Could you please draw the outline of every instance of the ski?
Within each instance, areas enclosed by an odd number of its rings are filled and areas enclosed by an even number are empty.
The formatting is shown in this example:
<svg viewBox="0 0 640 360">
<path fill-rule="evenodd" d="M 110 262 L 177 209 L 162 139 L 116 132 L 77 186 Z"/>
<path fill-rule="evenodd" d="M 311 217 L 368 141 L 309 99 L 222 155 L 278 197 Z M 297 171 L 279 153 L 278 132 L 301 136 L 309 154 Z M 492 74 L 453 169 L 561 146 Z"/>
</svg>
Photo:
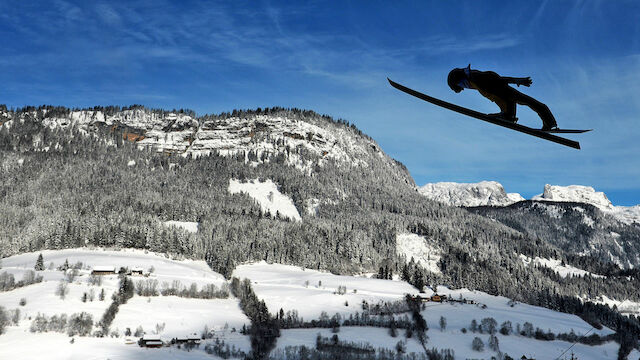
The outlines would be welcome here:
<svg viewBox="0 0 640 360">
<path fill-rule="evenodd" d="M 441 107 L 481 120 L 497 125 L 501 126 L 563 145 L 577 149 L 581 149 L 579 142 L 554 135 L 550 132 L 555 132 L 576 133 L 590 131 L 590 130 L 559 130 L 544 131 L 532 128 L 508 121 L 463 107 L 435 98 L 406 87 L 387 78 L 390 84 L 395 88 L 408 94 Z"/>
<path fill-rule="evenodd" d="M 584 130 L 580 129 L 554 129 L 550 130 L 540 130 L 549 133 L 583 133 L 588 132 L 594 130 L 592 129 L 588 129 Z"/>
</svg>

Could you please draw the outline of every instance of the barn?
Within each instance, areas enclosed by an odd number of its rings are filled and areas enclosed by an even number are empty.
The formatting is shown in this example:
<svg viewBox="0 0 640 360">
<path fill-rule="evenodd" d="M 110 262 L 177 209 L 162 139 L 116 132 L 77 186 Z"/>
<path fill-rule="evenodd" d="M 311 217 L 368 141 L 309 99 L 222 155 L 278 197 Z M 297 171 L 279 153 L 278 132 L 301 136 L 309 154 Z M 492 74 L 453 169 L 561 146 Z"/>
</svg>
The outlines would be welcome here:
<svg viewBox="0 0 640 360">
<path fill-rule="evenodd" d="M 111 275 L 116 274 L 115 266 L 94 266 L 92 270 L 91 275 Z"/>
</svg>

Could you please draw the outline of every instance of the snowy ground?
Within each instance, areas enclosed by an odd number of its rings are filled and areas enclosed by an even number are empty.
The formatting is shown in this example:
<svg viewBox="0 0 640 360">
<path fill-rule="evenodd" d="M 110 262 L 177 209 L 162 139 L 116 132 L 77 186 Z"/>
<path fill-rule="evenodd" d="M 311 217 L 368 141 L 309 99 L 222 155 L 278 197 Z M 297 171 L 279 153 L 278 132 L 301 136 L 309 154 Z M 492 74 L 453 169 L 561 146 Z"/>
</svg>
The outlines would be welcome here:
<svg viewBox="0 0 640 360">
<path fill-rule="evenodd" d="M 435 323 L 428 323 L 431 328 L 427 333 L 429 337 L 427 348 L 454 349 L 456 359 L 489 359 L 497 354 L 488 348 L 488 334 L 461 333 L 458 328 L 448 327 L 444 332 L 440 331 Z M 562 341 L 542 341 L 515 335 L 505 336 L 498 334 L 499 346 L 501 351 L 518 360 L 523 355 L 537 359 L 555 359 L 572 344 Z M 371 327 L 342 327 L 337 334 L 340 340 L 369 344 L 375 348 L 381 348 L 394 349 L 398 341 L 406 341 L 406 351 L 417 353 L 423 352 L 421 345 L 414 338 L 406 340 L 403 330 L 398 331 L 398 336 L 394 338 L 389 335 L 388 329 Z M 330 329 L 293 329 L 282 331 L 282 335 L 277 345 L 278 349 L 288 346 L 300 346 L 315 347 L 316 335 L 320 334 L 324 337 L 334 336 Z M 599 346 L 592 346 L 577 344 L 572 349 L 579 360 L 595 360 L 616 359 L 619 345 L 613 341 Z M 480 353 L 471 349 L 472 339 L 477 336 L 485 343 L 485 350 Z M 636 359 L 640 354 L 637 350 L 633 351 L 628 359 Z"/>
<path fill-rule="evenodd" d="M 450 290 L 444 287 L 438 287 L 438 293 L 447 295 L 454 299 L 463 298 L 476 300 L 477 304 L 443 303 L 428 302 L 423 315 L 431 327 L 437 327 L 441 316 L 447 318 L 448 327 L 454 329 L 468 328 L 474 318 L 479 324 L 482 318 L 493 317 L 499 324 L 508 320 L 512 322 L 514 329 L 517 323 L 523 324 L 528 321 L 534 326 L 546 331 L 550 329 L 555 333 L 568 333 L 573 329 L 577 335 L 586 333 L 591 330 L 590 334 L 608 335 L 614 332 L 606 327 L 600 330 L 594 329 L 580 318 L 575 315 L 557 312 L 544 308 L 516 302 L 512 308 L 509 298 L 494 296 L 478 291 L 471 291 L 466 289 Z M 487 305 L 484 309 L 482 305 Z"/>
<path fill-rule="evenodd" d="M 175 296 L 167 296 L 145 297 L 135 296 L 126 303 L 122 305 L 111 327 L 124 331 L 128 326 L 133 332 L 139 325 L 149 333 L 155 333 L 156 325 L 164 325 L 164 329 L 158 334 L 164 339 L 195 334 L 199 337 L 206 324 L 210 330 L 221 331 L 227 324 L 230 331 L 234 326 L 238 331 L 242 328 L 243 324 L 250 325 L 250 321 L 242 312 L 238 305 L 238 301 L 234 298 L 226 299 L 196 299 L 182 298 Z"/>
<path fill-rule="evenodd" d="M 518 303 L 511 307 L 507 298 L 494 296 L 464 289 L 452 291 L 440 286 L 439 293 L 450 295 L 454 298 L 460 296 L 477 301 L 477 305 L 453 303 L 427 303 L 422 313 L 430 329 L 427 333 L 429 337 L 428 348 L 453 349 L 457 359 L 489 359 L 497 354 L 488 348 L 488 334 L 473 333 L 469 331 L 462 333 L 462 327 L 467 329 L 474 318 L 479 324 L 483 318 L 492 317 L 500 324 L 507 320 L 511 321 L 515 330 L 518 324 L 529 322 L 545 331 L 550 330 L 555 333 L 569 332 L 573 329 L 576 334 L 594 333 L 604 335 L 612 333 L 610 329 L 595 330 L 577 316 L 555 312 L 547 309 Z M 498 334 L 500 349 L 515 358 L 519 358 L 524 355 L 538 359 L 554 359 L 572 344 L 562 341 L 542 341 L 515 335 L 506 336 Z M 402 330 L 398 331 L 398 337 L 391 337 L 388 329 L 371 327 L 341 327 L 338 336 L 340 340 L 369 344 L 375 348 L 394 349 L 398 341 L 406 341 L 407 352 L 421 352 L 423 347 L 414 339 L 406 339 Z M 303 345 L 314 347 L 317 334 L 327 337 L 333 336 L 331 329 L 293 329 L 282 331 L 282 335 L 278 343 L 278 348 Z M 576 344 L 572 349 L 580 360 L 616 359 L 619 345 L 613 341 L 599 346 L 591 346 Z M 475 336 L 481 337 L 485 345 L 485 350 L 480 352 L 472 351 L 471 342 Z M 441 316 L 446 317 L 447 325 L 444 331 L 440 331 L 439 322 Z M 635 351 L 629 359 L 635 359 L 640 353 Z"/>
<path fill-rule="evenodd" d="M 135 268 L 140 267 L 147 271 L 153 267 L 151 278 L 157 279 L 160 284 L 177 280 L 187 286 L 194 282 L 200 286 L 211 283 L 219 287 L 225 281 L 223 276 L 212 271 L 204 261 L 184 260 L 174 260 L 165 256 L 146 251 L 133 249 L 125 249 L 117 251 L 111 250 L 81 248 L 79 249 L 51 250 L 21 254 L 2 259 L 3 271 L 13 271 L 22 272 L 33 268 L 39 253 L 43 254 L 44 264 L 48 269 L 50 262 L 56 268 L 67 260 L 72 265 L 79 261 L 83 263 L 87 273 L 95 266 L 115 266 L 117 270 L 121 267 Z M 48 276 L 46 270 L 44 274 L 46 280 Z M 56 276 L 62 277 L 59 271 Z M 139 280 L 135 276 L 134 281 Z"/>
<path fill-rule="evenodd" d="M 203 262 L 172 259 L 138 250 L 113 251 L 82 249 L 43 251 L 45 267 L 52 261 L 54 270 L 40 271 L 44 282 L 0 293 L 0 305 L 9 310 L 20 308 L 21 317 L 17 326 L 11 325 L 0 338 L 0 359 L 195 359 L 216 359 L 203 351 L 204 344 L 190 352 L 175 348 L 147 349 L 126 343 L 128 338 L 122 335 L 127 327 L 134 331 L 140 325 L 148 335 L 156 335 L 156 325 L 160 325 L 159 337 L 165 339 L 201 333 L 205 325 L 229 344 L 248 352 L 250 348 L 249 338 L 238 333 L 240 328 L 249 321 L 239 307 L 237 299 L 191 299 L 172 296 L 141 297 L 136 295 L 120 308 L 111 327 L 121 335 L 117 338 L 75 337 L 73 344 L 65 333 L 30 333 L 31 320 L 38 312 L 49 315 L 87 311 L 98 321 L 111 301 L 110 296 L 117 288 L 117 276 L 104 276 L 101 285 L 90 285 L 87 268 L 69 285 L 69 292 L 64 300 L 55 295 L 55 289 L 65 274 L 54 269 L 68 259 L 70 264 L 81 261 L 87 266 L 105 265 L 154 268 L 153 277 L 161 283 L 178 280 L 186 286 L 194 282 L 200 286 L 211 282 L 219 286 L 225 282 L 222 276 L 210 270 Z M 337 275 L 298 267 L 261 262 L 237 267 L 233 275 L 240 278 L 249 278 L 258 297 L 264 300 L 272 313 L 296 309 L 305 320 L 318 319 L 321 313 L 347 315 L 362 311 L 361 303 L 400 300 L 406 293 L 417 294 L 416 290 L 406 282 Z M 439 287 L 437 292 L 455 298 L 474 299 L 479 304 L 443 303 L 427 302 L 422 313 L 428 324 L 429 348 L 454 349 L 457 359 L 489 359 L 496 354 L 488 349 L 488 335 L 461 331 L 469 328 L 473 319 L 480 323 L 483 318 L 493 317 L 499 325 L 508 319 L 515 329 L 526 322 L 545 331 L 605 335 L 612 333 L 610 329 L 595 330 L 579 317 L 529 305 L 511 302 L 506 298 L 464 289 L 455 290 Z M 554 359 L 571 344 L 561 341 L 541 341 L 516 335 L 505 336 L 498 334 L 500 349 L 515 358 L 525 355 L 539 359 Z M 376 348 L 394 349 L 399 340 L 406 341 L 407 352 L 422 352 L 422 347 L 413 339 L 405 339 L 403 330 L 398 330 L 398 337 L 391 337 L 388 329 L 368 327 L 341 327 L 338 335 L 341 340 L 367 343 Z M 314 347 L 317 333 L 329 338 L 332 334 L 330 329 L 284 329 L 276 345 L 279 349 L 293 344 Z M 617 358 L 618 344 L 612 342 L 597 346 L 575 345 L 572 349 L 580 360 L 599 359 L 613 359 Z M 12 272 L 19 281 L 23 273 L 32 268 L 39 253 L 29 253 L 3 259 L 3 271 Z M 82 294 L 92 289 L 96 295 L 101 287 L 107 292 L 106 301 L 81 301 Z M 471 342 L 476 335 L 485 342 L 485 351 L 478 352 L 471 350 Z M 439 325 L 440 316 L 446 318 L 447 328 L 441 332 Z M 339 286 L 346 286 L 346 295 L 334 294 Z M 634 350 L 629 359 L 638 359 L 640 353 Z M 27 298 L 26 306 L 18 305 L 21 298 Z"/>
<path fill-rule="evenodd" d="M 262 181 L 254 180 L 244 183 L 230 178 L 228 190 L 231 194 L 241 193 L 245 193 L 255 200 L 260 206 L 263 212 L 268 212 L 274 217 L 277 211 L 283 217 L 298 221 L 300 221 L 301 217 L 291 198 L 281 193 L 278 189 L 277 185 L 270 180 Z"/>
<path fill-rule="evenodd" d="M 292 266 L 261 262 L 237 267 L 233 274 L 234 277 L 251 279 L 253 289 L 260 299 L 264 300 L 270 311 L 275 314 L 281 308 L 285 311 L 297 309 L 299 315 L 307 320 L 317 319 L 322 311 L 326 311 L 330 316 L 336 313 L 347 314 L 362 310 L 361 304 L 364 299 L 370 303 L 399 300 L 407 293 L 414 294 L 418 291 L 406 282 L 389 280 L 371 279 L 364 277 L 340 276 L 318 271 Z M 339 286 L 346 286 L 346 294 L 342 295 L 334 294 Z"/>
<path fill-rule="evenodd" d="M 42 251 L 45 267 L 53 262 L 52 270 L 37 271 L 37 275 L 43 275 L 43 282 L 0 293 L 0 305 L 10 311 L 20 309 L 19 325 L 7 327 L 7 333 L 0 336 L 0 359 L 155 359 L 159 358 L 186 359 L 213 358 L 203 351 L 204 345 L 190 353 L 183 350 L 165 348 L 161 349 L 144 349 L 135 344 L 125 344 L 124 330 L 128 327 L 133 333 L 139 325 L 148 334 L 157 335 L 164 340 L 194 334 L 200 335 L 205 325 L 230 344 L 246 351 L 250 349 L 249 339 L 235 331 L 250 323 L 239 307 L 238 300 L 232 297 L 227 299 L 194 299 L 169 296 L 140 297 L 136 295 L 120 308 L 111 326 L 111 331 L 117 331 L 119 338 L 76 337 L 72 345 L 68 336 L 62 333 L 31 333 L 29 329 L 33 318 L 39 313 L 49 316 L 64 314 L 70 315 L 84 311 L 92 315 L 94 323 L 98 322 L 112 301 L 111 296 L 117 289 L 119 280 L 116 275 L 101 276 L 102 284 L 92 286 L 89 281 L 90 268 L 94 266 L 137 267 L 154 270 L 150 277 L 132 276 L 133 281 L 153 279 L 158 281 L 158 290 L 165 283 L 170 284 L 178 280 L 185 288 L 196 282 L 198 289 L 207 283 L 220 287 L 226 282 L 222 276 L 210 270 L 204 262 L 188 260 L 172 260 L 163 256 L 139 250 L 110 251 L 97 249 L 68 249 L 55 251 Z M 22 279 L 22 274 L 34 267 L 39 252 L 18 255 L 2 259 L 3 270 L 15 275 L 16 281 Z M 68 284 L 68 292 L 63 300 L 54 292 L 65 275 L 62 271 L 54 270 L 66 260 L 72 265 L 81 260 L 84 265 L 73 282 Z M 95 296 L 93 301 L 82 302 L 82 295 L 92 290 Z M 101 289 L 105 290 L 105 301 L 99 301 L 98 295 Z M 156 333 L 156 324 L 165 326 L 160 332 Z M 26 299 L 26 306 L 18 305 L 22 298 Z"/>
<path fill-rule="evenodd" d="M 125 344 L 125 338 L 75 337 L 72 345 L 70 339 L 66 334 L 54 333 L 47 333 L 33 334 L 16 327 L 9 327 L 7 333 L 0 336 L 0 359 L 20 359 L 29 360 L 43 359 L 54 360 L 58 359 L 73 360 L 147 360 L 166 359 L 189 360 L 217 359 L 201 350 L 188 352 L 177 348 L 168 348 L 150 349 L 142 348 L 135 344 Z"/>
</svg>

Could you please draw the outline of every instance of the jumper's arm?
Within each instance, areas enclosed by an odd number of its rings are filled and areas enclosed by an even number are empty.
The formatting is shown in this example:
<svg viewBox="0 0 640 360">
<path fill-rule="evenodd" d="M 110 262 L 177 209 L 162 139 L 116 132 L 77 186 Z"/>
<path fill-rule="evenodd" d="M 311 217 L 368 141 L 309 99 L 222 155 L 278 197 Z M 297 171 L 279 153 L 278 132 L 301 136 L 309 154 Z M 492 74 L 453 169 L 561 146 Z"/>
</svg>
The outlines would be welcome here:
<svg viewBox="0 0 640 360">
<path fill-rule="evenodd" d="M 510 84 L 515 84 L 519 86 L 522 85 L 529 87 L 532 83 L 532 81 L 530 77 L 504 77 L 502 76 L 501 78 Z"/>
</svg>

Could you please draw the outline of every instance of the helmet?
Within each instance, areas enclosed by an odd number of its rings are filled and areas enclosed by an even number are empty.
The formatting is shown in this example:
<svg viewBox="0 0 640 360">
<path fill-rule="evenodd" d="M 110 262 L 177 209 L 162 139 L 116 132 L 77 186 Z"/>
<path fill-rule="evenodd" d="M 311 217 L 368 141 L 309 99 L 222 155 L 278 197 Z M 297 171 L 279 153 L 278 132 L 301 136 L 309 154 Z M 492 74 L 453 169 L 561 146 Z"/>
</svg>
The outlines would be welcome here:
<svg viewBox="0 0 640 360">
<path fill-rule="evenodd" d="M 463 68 L 456 68 L 452 70 L 451 70 L 448 75 L 447 82 L 449 86 L 453 91 L 457 93 L 462 91 L 464 89 L 459 84 L 466 79 L 466 76 Z"/>
</svg>

